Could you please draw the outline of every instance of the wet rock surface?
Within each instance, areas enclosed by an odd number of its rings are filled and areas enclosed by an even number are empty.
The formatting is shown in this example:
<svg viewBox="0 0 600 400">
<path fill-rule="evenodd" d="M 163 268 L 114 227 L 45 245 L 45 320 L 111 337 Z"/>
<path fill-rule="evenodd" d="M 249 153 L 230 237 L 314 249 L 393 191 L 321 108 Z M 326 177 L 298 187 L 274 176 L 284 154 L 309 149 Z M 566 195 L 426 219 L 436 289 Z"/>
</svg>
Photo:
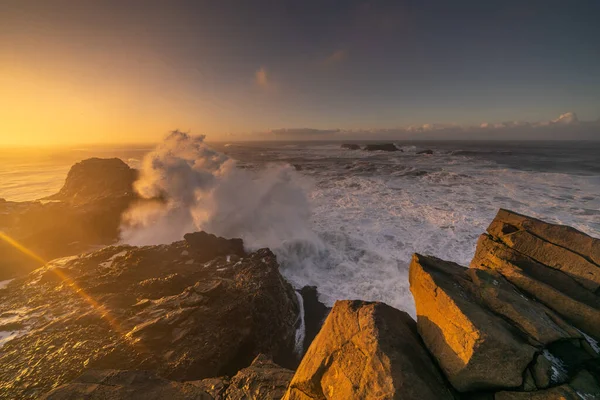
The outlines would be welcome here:
<svg viewBox="0 0 600 400">
<path fill-rule="evenodd" d="M 77 399 L 98 400 L 219 400 L 274 400 L 282 397 L 294 372 L 281 367 L 272 362 L 269 357 L 262 354 L 255 358 L 251 365 L 241 370 L 231 379 L 226 376 L 193 381 L 174 381 L 162 378 L 152 371 L 120 370 L 89 370 L 71 382 L 61 386 L 42 396 L 40 400 L 73 400 Z"/>
<path fill-rule="evenodd" d="M 292 288 L 280 275 L 275 257 L 267 248 L 248 254 L 224 254 L 231 249 L 239 249 L 239 241 L 227 241 L 208 235 L 199 235 L 206 240 L 179 241 L 169 245 L 138 247 L 123 246 L 107 248 L 80 256 L 56 260 L 22 278 L 17 279 L 0 292 L 0 325 L 19 323 L 14 332 L 2 332 L 13 336 L 0 347 L 0 398 L 36 398 L 52 388 L 70 381 L 88 369 L 148 370 L 167 380 L 186 381 L 226 375 L 231 376 L 251 363 L 258 354 L 263 353 L 284 364 L 295 358 L 292 354 L 299 311 L 296 296 Z M 206 263 L 193 257 L 210 251 L 224 253 Z M 221 244 L 215 248 L 215 240 Z"/>
<path fill-rule="evenodd" d="M 134 202 L 138 199 L 132 188 L 138 172 L 119 159 L 102 159 L 94 158 L 80 162 L 72 167 L 60 192 L 41 201 L 23 202 L 0 201 L 0 230 L 45 260 L 77 254 L 89 250 L 93 246 L 112 244 L 118 239 L 122 213 Z M 0 240 L 0 280 L 12 278 L 28 272 L 40 266 L 40 262 L 16 249 L 4 240 Z"/>
</svg>

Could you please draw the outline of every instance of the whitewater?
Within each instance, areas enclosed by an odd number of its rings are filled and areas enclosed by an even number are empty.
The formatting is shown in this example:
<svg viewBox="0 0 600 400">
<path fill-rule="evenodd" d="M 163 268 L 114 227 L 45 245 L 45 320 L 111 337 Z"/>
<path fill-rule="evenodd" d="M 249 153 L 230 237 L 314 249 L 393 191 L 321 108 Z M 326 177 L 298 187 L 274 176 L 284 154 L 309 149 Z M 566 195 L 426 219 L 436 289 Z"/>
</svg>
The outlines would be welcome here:
<svg viewBox="0 0 600 400">
<path fill-rule="evenodd" d="M 313 285 L 319 288 L 321 300 L 330 305 L 337 299 L 359 299 L 383 301 L 414 315 L 414 306 L 408 283 L 408 264 L 413 253 L 424 253 L 467 265 L 473 255 L 477 239 L 501 207 L 557 223 L 567 224 L 596 237 L 600 237 L 600 144 L 589 142 L 396 142 L 403 152 L 371 152 L 341 149 L 340 143 L 306 142 L 219 143 L 206 145 L 202 139 L 178 137 L 155 148 L 76 149 L 23 163 L 18 168 L 7 158 L 0 158 L 0 196 L 10 200 L 31 200 L 54 192 L 60 188 L 71 164 L 87 156 L 118 156 L 143 172 L 136 189 L 147 198 L 162 193 L 172 200 L 165 206 L 132 210 L 126 216 L 122 240 L 132 244 L 152 244 L 179 240 L 186 231 L 201 229 L 228 237 L 242 237 L 249 248 L 270 247 L 278 256 L 282 272 L 295 287 Z M 433 149 L 432 155 L 416 154 L 422 149 Z"/>
</svg>

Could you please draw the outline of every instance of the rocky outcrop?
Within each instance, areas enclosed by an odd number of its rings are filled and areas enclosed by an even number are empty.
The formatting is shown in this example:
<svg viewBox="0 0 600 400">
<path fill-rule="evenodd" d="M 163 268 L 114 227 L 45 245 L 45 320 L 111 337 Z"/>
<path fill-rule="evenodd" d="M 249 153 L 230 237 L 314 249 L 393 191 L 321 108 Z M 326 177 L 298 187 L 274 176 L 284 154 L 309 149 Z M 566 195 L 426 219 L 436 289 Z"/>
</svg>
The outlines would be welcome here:
<svg viewBox="0 0 600 400">
<path fill-rule="evenodd" d="M 42 396 L 39 400 L 67 400 L 84 398 L 88 400 L 161 400 L 277 400 L 281 399 L 294 372 L 274 364 L 268 357 L 261 354 L 254 360 L 250 366 L 239 371 L 233 378 L 221 377 L 192 381 L 174 381 L 162 378 L 152 371 L 104 370 L 89 370 L 68 384 L 63 385 Z"/>
<path fill-rule="evenodd" d="M 402 151 L 402 150 L 398 148 L 392 143 L 383 143 L 381 144 L 367 144 L 363 149 L 363 150 L 370 151 Z"/>
<path fill-rule="evenodd" d="M 68 174 L 64 185 L 58 193 L 47 198 L 47 200 L 61 200 L 76 204 L 88 203 L 103 198 L 112 198 L 129 195 L 133 193 L 133 184 L 137 178 L 138 174 L 136 170 L 131 168 L 124 162 L 117 158 L 107 159 L 95 158 L 91 158 L 82 161 L 72 166 Z"/>
<path fill-rule="evenodd" d="M 343 149 L 352 150 L 360 150 L 360 146 L 357 144 L 351 144 L 345 143 L 341 145 L 342 150 Z"/>
<path fill-rule="evenodd" d="M 452 395 L 445 382 L 423 345 L 417 333 L 414 321 L 405 313 L 381 303 L 373 303 L 358 301 L 337 301 L 321 330 L 309 348 L 294 376 L 284 399 L 365 399 L 369 398 L 388 399 L 452 399 Z"/>
<path fill-rule="evenodd" d="M 71 169 L 63 187 L 57 194 L 37 202 L 0 202 L 0 229 L 8 236 L 44 260 L 73 255 L 90 250 L 92 246 L 113 244 L 118 238 L 122 214 L 137 198 L 132 187 L 138 173 L 119 159 L 103 159 L 93 158 L 74 165 Z M 11 278 L 21 275 L 41 266 L 39 260 L 23 253 L 5 240 L 0 240 L 0 280 Z"/>
<path fill-rule="evenodd" d="M 497 216 L 480 239 L 471 266 L 467 268 L 432 257 L 415 255 L 410 266 L 410 283 L 416 306 L 418 329 L 428 349 L 438 362 L 447 378 L 457 390 L 472 396 L 492 399 L 551 399 L 600 398 L 600 348 L 597 340 L 600 336 L 600 306 L 596 284 L 599 267 L 594 258 L 599 241 L 571 228 L 552 224 L 501 209 Z"/>
<path fill-rule="evenodd" d="M 128 246 L 110 247 L 80 256 L 56 260 L 16 281 L 0 292 L 0 326 L 11 323 L 12 340 L 7 341 L 0 350 L 0 398 L 34 398 L 57 386 L 70 381 L 87 369 L 148 370 L 167 380 L 188 381 L 225 375 L 233 376 L 262 352 L 282 365 L 292 365 L 295 359 L 293 352 L 299 310 L 296 294 L 280 274 L 275 256 L 267 248 L 248 254 L 242 252 L 239 240 L 228 241 L 210 235 L 200 234 L 170 245 L 135 247 Z M 206 254 L 219 255 L 206 262 Z"/>
</svg>

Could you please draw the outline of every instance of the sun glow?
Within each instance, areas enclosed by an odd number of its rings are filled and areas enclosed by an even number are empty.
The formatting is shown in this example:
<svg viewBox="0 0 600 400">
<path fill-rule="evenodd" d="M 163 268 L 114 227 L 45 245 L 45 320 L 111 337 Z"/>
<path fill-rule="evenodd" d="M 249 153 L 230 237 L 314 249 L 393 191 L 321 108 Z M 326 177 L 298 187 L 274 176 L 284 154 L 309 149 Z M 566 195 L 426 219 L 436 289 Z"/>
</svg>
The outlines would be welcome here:
<svg viewBox="0 0 600 400">
<path fill-rule="evenodd" d="M 55 274 L 70 288 L 98 313 L 100 314 L 101 318 L 105 320 L 115 332 L 124 337 L 127 338 L 126 333 L 119 323 L 111 314 L 105 306 L 99 303 L 82 289 L 75 281 L 59 269 L 57 268 L 52 268 L 51 271 Z M 47 261 L 5 233 L 0 230 L 0 239 L 34 260 L 40 263 L 40 266 L 47 264 Z"/>
</svg>

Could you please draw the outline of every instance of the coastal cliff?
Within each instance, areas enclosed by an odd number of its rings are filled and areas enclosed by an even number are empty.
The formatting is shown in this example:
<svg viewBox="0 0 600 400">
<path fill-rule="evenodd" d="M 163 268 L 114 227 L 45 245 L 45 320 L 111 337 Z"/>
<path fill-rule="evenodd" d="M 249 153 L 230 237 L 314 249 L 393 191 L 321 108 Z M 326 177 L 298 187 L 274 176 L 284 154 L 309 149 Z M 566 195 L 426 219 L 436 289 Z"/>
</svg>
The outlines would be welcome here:
<svg viewBox="0 0 600 400">
<path fill-rule="evenodd" d="M 373 399 L 475 399 L 479 400 L 532 399 L 600 399 L 600 240 L 566 226 L 557 225 L 501 209 L 478 241 L 474 257 L 468 267 L 427 255 L 415 254 L 410 264 L 409 280 L 416 307 L 416 321 L 407 314 L 383 303 L 354 300 L 337 301 L 331 311 L 318 301 L 318 288 L 308 287 L 296 292 L 280 273 L 278 261 L 270 249 L 247 250 L 240 239 L 225 239 L 203 232 L 188 233 L 183 240 L 170 244 L 138 247 L 121 245 L 53 260 L 0 288 L 0 398 L 85 399 Z M 82 162 L 88 171 L 110 166 L 116 175 L 104 184 L 88 185 L 80 166 L 75 168 L 60 193 L 53 197 L 58 210 L 74 209 L 79 217 L 94 209 L 98 218 L 111 215 L 136 198 L 131 189 L 136 172 L 115 161 Z M 8 206 L 53 211 L 42 203 L 13 203 Z M 116 240 L 119 224 L 113 225 L 104 245 Z M 14 232 L 26 228 L 15 218 L 11 226 Z M 117 200 L 117 208 L 101 206 Z"/>
</svg>

